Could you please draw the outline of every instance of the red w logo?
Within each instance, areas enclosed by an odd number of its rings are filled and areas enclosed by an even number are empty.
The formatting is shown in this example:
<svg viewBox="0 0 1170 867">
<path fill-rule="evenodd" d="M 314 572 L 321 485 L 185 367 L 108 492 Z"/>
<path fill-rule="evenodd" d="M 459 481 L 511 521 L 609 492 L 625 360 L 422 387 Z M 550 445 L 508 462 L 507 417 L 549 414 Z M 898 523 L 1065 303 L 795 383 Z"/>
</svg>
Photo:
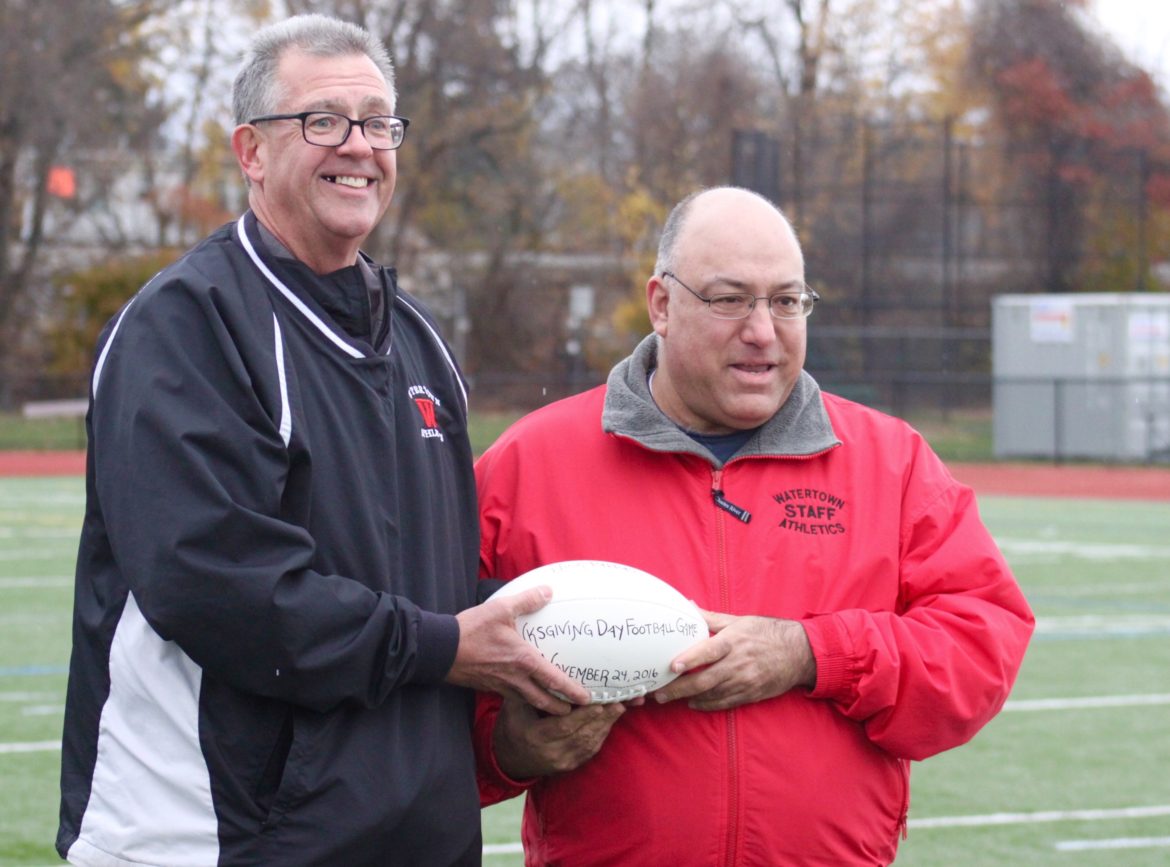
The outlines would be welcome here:
<svg viewBox="0 0 1170 867">
<path fill-rule="evenodd" d="M 413 399 L 422 416 L 425 427 L 433 429 L 438 427 L 436 418 L 434 401 L 428 398 L 418 397 Z"/>
</svg>

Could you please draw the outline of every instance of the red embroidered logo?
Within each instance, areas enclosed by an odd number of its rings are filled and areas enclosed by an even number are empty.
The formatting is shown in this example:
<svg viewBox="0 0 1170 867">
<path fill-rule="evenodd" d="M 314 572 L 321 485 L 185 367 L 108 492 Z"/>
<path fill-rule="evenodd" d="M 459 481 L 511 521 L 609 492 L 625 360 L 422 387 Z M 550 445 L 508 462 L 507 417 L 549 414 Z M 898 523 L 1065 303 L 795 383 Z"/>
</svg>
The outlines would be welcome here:
<svg viewBox="0 0 1170 867">
<path fill-rule="evenodd" d="M 432 438 L 444 441 L 444 436 L 438 424 L 437 408 L 441 406 L 441 401 L 424 385 L 415 385 L 408 388 L 408 394 L 415 404 L 422 418 L 423 426 L 420 430 L 420 435 L 424 438 Z"/>
<path fill-rule="evenodd" d="M 427 428 L 437 428 L 434 402 L 428 398 L 415 397 L 414 401 L 418 408 L 423 418 L 424 424 Z"/>
</svg>

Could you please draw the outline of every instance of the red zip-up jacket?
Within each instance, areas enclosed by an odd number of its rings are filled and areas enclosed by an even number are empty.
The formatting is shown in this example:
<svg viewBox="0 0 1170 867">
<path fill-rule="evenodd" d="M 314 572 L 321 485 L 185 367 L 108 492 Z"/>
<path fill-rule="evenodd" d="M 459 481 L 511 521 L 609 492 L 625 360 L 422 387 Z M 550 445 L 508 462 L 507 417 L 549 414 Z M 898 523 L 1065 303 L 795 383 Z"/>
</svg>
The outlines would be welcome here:
<svg viewBox="0 0 1170 867">
<path fill-rule="evenodd" d="M 515 424 L 476 464 L 481 520 L 481 578 L 510 579 L 542 564 L 569 559 L 605 559 L 628 564 L 663 578 L 706 610 L 800 620 L 807 632 L 817 664 L 817 685 L 724 712 L 691 711 L 684 701 L 632 708 L 618 721 L 598 755 L 573 772 L 532 781 L 510 780 L 496 765 L 490 744 L 499 701 L 481 696 L 476 725 L 481 800 L 485 805 L 528 791 L 522 831 L 528 865 L 885 865 L 893 861 L 909 808 L 909 763 L 967 742 L 1005 703 L 1035 623 L 1028 604 L 977 512 L 973 491 L 957 482 L 917 432 L 901 421 L 826 393 L 805 373 L 779 413 L 725 466 L 674 425 L 653 404 L 645 380 L 655 361 L 651 337 L 601 387 L 541 409 Z"/>
</svg>

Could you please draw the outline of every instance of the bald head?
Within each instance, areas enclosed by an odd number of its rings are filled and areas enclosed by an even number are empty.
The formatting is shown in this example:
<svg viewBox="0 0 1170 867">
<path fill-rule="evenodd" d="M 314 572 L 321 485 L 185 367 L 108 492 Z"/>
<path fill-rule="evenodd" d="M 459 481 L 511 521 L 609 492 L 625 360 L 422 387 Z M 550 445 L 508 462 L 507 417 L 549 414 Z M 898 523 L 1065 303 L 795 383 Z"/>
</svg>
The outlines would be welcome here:
<svg viewBox="0 0 1170 867">
<path fill-rule="evenodd" d="M 783 213 L 764 197 L 752 191 L 740 187 L 723 186 L 699 190 L 682 199 L 670 212 L 661 232 L 655 268 L 656 275 L 680 268 L 679 257 L 684 251 L 684 236 L 695 235 L 694 229 L 704 230 L 712 223 L 726 227 L 733 221 L 737 225 L 744 221 L 774 228 L 795 247 L 803 261 L 795 231 Z M 698 225 L 688 227 L 694 217 L 698 217 Z"/>
</svg>

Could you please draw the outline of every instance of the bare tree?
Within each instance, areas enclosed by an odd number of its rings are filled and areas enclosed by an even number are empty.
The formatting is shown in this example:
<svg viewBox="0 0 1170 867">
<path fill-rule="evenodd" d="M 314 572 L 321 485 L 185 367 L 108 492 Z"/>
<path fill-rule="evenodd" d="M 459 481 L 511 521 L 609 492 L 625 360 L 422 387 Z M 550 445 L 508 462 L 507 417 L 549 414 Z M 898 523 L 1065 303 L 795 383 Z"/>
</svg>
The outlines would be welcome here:
<svg viewBox="0 0 1170 867">
<path fill-rule="evenodd" d="M 50 202 L 48 183 L 51 169 L 81 148 L 125 147 L 149 132 L 159 118 L 149 110 L 149 86 L 139 72 L 139 62 L 146 49 L 142 36 L 142 24 L 157 11 L 151 0 L 73 0 L 67 3 L 48 3 L 37 0 L 7 0 L 0 9 L 0 364 L 19 346 L 20 318 L 27 313 Z"/>
</svg>

